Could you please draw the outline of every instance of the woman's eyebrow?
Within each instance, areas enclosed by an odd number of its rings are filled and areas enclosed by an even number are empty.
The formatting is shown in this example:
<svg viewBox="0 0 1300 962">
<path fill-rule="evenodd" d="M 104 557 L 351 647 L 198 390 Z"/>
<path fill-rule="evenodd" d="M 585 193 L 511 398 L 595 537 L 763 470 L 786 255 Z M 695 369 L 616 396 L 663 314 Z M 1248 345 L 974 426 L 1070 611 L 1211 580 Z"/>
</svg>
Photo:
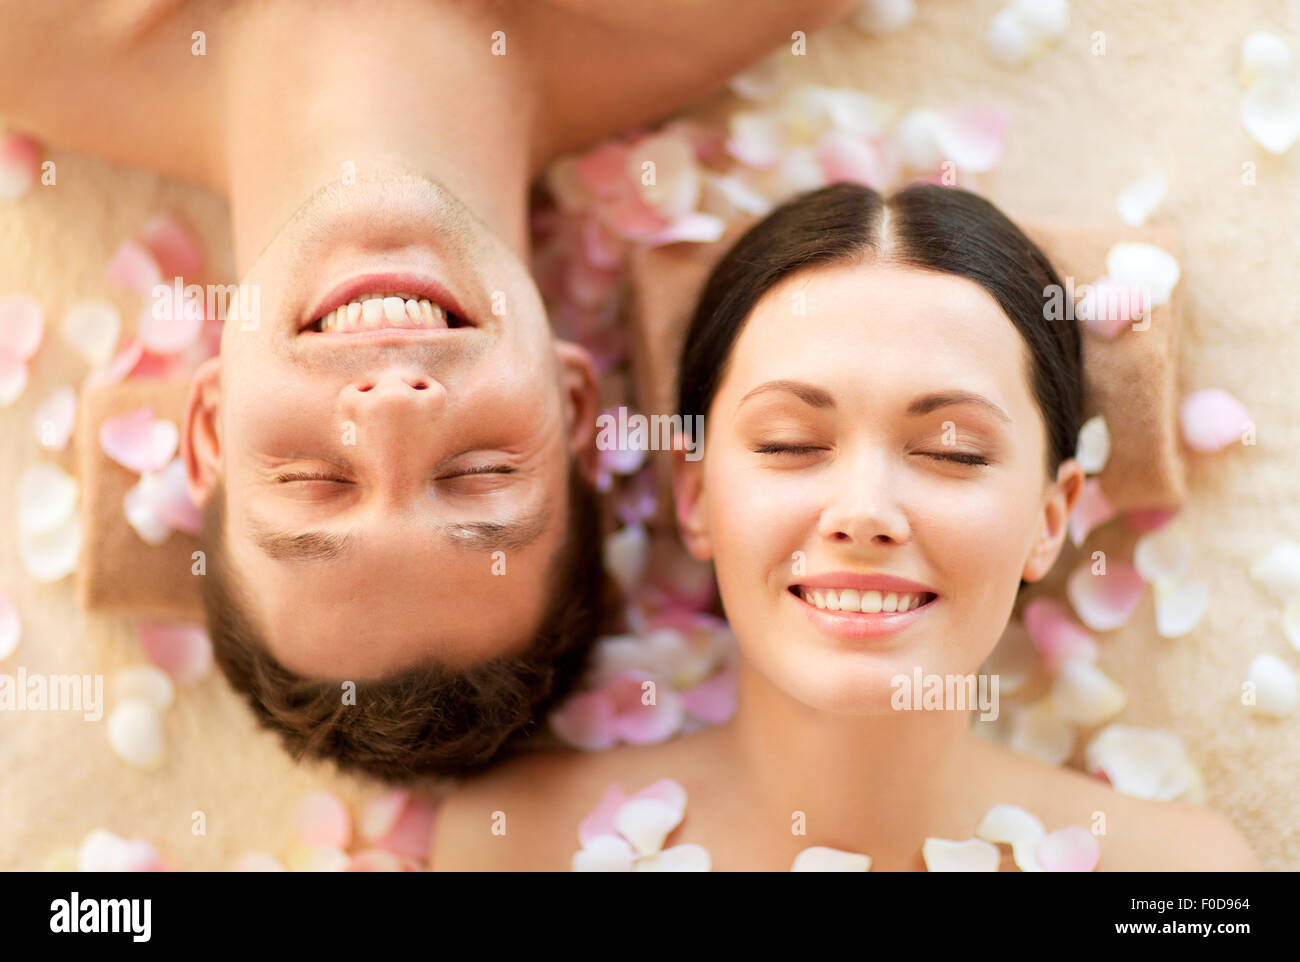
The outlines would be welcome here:
<svg viewBox="0 0 1300 962">
<path fill-rule="evenodd" d="M 1009 415 L 998 405 L 986 397 L 974 392 L 962 390 L 948 390 L 919 396 L 911 401 L 905 412 L 910 416 L 922 416 L 947 406 L 972 403 L 985 407 L 1007 424 L 1013 423 Z M 755 396 L 774 391 L 782 391 L 793 394 L 810 406 L 821 409 L 835 408 L 835 403 L 831 394 L 822 388 L 803 382 L 782 379 L 766 382 L 753 389 L 741 398 L 738 407 Z"/>
</svg>

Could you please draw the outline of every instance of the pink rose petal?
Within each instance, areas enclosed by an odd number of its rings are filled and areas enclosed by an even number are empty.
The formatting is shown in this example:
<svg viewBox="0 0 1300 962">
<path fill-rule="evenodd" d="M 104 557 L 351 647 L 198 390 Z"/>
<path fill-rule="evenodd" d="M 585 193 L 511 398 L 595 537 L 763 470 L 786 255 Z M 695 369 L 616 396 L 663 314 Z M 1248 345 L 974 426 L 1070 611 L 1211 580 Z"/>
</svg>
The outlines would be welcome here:
<svg viewBox="0 0 1300 962">
<path fill-rule="evenodd" d="M 163 276 L 196 279 L 203 275 L 204 260 L 196 238 L 175 218 L 166 214 L 153 217 L 144 226 L 137 237 L 140 243 L 151 253 Z"/>
<path fill-rule="evenodd" d="M 415 860 L 422 860 L 428 857 L 437 808 L 436 800 L 424 795 L 418 795 L 410 798 L 389 830 L 374 841 L 375 847 Z"/>
<path fill-rule="evenodd" d="M 613 729 L 621 740 L 636 745 L 660 743 L 675 734 L 681 726 L 683 711 L 680 696 L 665 684 L 656 684 L 653 690 L 655 699 L 653 704 L 644 704 L 643 700 L 649 690 L 645 686 L 648 680 L 639 675 L 627 674 L 611 682 L 605 689 L 614 698 L 615 714 Z"/>
<path fill-rule="evenodd" d="M 614 816 L 628 798 L 618 785 L 611 783 L 607 788 L 605 794 L 599 804 L 579 824 L 579 838 L 581 846 L 586 847 L 595 839 L 602 836 L 617 836 L 618 832 L 614 824 Z"/>
<path fill-rule="evenodd" d="M 1039 841 L 1035 850 L 1035 857 L 1043 870 L 1049 872 L 1092 872 L 1099 862 L 1100 850 L 1096 837 L 1088 830 L 1078 826 L 1071 826 L 1048 833 Z"/>
<path fill-rule="evenodd" d="M 682 700 L 685 710 L 691 715 L 704 721 L 715 724 L 726 722 L 734 715 L 738 697 L 738 666 L 734 665 L 725 668 L 710 678 L 682 692 Z"/>
<path fill-rule="evenodd" d="M 615 709 L 612 697 L 603 690 L 574 694 L 557 710 L 550 715 L 549 722 L 552 731 L 563 741 L 570 746 L 589 751 L 609 748 L 617 742 L 618 735 L 614 725 Z"/>
<path fill-rule="evenodd" d="M 362 837 L 371 842 L 389 833 L 396 824 L 410 800 L 410 791 L 399 789 L 387 793 L 367 803 L 363 808 L 359 829 Z"/>
<path fill-rule="evenodd" d="M 334 795 L 323 791 L 314 791 L 307 794 L 295 810 L 295 821 L 298 839 L 310 847 L 326 849 L 345 849 L 351 840 L 351 817 L 347 806 Z"/>
<path fill-rule="evenodd" d="M 680 216 L 663 229 L 643 239 L 643 243 L 650 247 L 686 242 L 697 243 L 713 243 L 721 237 L 725 230 L 726 224 L 721 218 L 711 215 L 697 212 L 691 212 Z"/>
<path fill-rule="evenodd" d="M 24 362 L 11 357 L 5 354 L 0 354 L 0 406 L 8 406 L 18 399 L 25 390 L 28 382 L 28 369 Z"/>
<path fill-rule="evenodd" d="M 1080 497 L 1069 517 L 1069 526 L 1071 539 L 1076 546 L 1081 546 L 1093 529 L 1115 517 L 1116 511 L 1106 498 L 1096 478 L 1087 478 L 1084 483 Z"/>
<path fill-rule="evenodd" d="M 1140 602 L 1146 583 L 1132 565 L 1113 559 L 1108 561 L 1105 574 L 1092 574 L 1090 562 L 1084 562 L 1068 577 L 1067 593 L 1076 613 L 1087 626 L 1098 631 L 1112 630 L 1126 623 Z"/>
<path fill-rule="evenodd" d="M 161 470 L 173 458 L 179 439 L 178 430 L 173 422 L 154 419 L 152 408 L 145 406 L 130 412 L 106 419 L 100 426 L 100 442 L 105 453 L 116 462 L 133 471 L 142 474 Z"/>
<path fill-rule="evenodd" d="M 1217 451 L 1231 444 L 1240 442 L 1247 427 L 1253 420 L 1250 413 L 1240 401 L 1227 392 L 1216 388 L 1196 391 L 1184 398 L 1180 406 L 1180 422 L 1184 441 L 1193 450 L 1204 452 Z"/>
<path fill-rule="evenodd" d="M 896 171 L 876 142 L 833 128 L 824 132 L 817 142 L 817 157 L 827 183 L 846 182 L 864 185 L 882 191 Z"/>
<path fill-rule="evenodd" d="M 953 161 L 961 169 L 978 173 L 992 169 L 1002 155 L 1009 118 L 1004 110 L 994 107 L 958 108 L 943 112 L 934 132 L 937 143 L 945 158 Z"/>
<path fill-rule="evenodd" d="M 140 362 L 143 355 L 143 347 L 136 338 L 130 338 L 125 342 L 114 357 L 104 368 L 94 371 L 87 377 L 85 384 L 87 389 L 102 385 L 118 383 L 127 378 Z"/>
<path fill-rule="evenodd" d="M 178 353 L 190 345 L 201 334 L 206 317 L 204 303 L 183 293 L 178 299 L 174 287 L 159 285 L 151 295 L 149 301 L 141 312 L 137 335 L 146 350 L 156 354 L 167 355 Z"/>
<path fill-rule="evenodd" d="M 110 259 L 106 268 L 106 275 L 110 283 L 146 297 L 151 297 L 155 288 L 162 280 L 161 270 L 150 252 L 142 245 L 134 241 L 127 241 L 122 244 Z"/>
<path fill-rule="evenodd" d="M 210 670 L 212 663 L 212 645 L 206 630 L 200 625 L 184 623 L 142 623 L 139 627 L 139 637 L 143 651 L 150 662 L 163 670 L 175 681 L 182 684 L 193 682 L 205 676 Z"/>
<path fill-rule="evenodd" d="M 608 198 L 619 195 L 627 184 L 627 167 L 630 145 L 623 142 L 611 141 L 602 144 L 576 160 L 575 171 L 580 181 L 587 190 L 598 197 Z"/>
<path fill-rule="evenodd" d="M 11 202 L 18 200 L 28 191 L 37 178 L 40 167 L 40 148 L 36 141 L 23 135 L 11 133 L 0 136 L 0 200 Z"/>
<path fill-rule="evenodd" d="M 74 428 L 77 398 L 75 389 L 65 386 L 55 390 L 37 407 L 33 419 L 36 436 L 39 444 L 48 450 L 62 450 L 66 447 Z"/>
<path fill-rule="evenodd" d="M 1022 621 L 1035 647 L 1043 656 L 1046 669 L 1053 673 L 1063 662 L 1074 659 L 1081 659 L 1091 663 L 1096 661 L 1098 650 L 1096 641 L 1070 614 L 1065 605 L 1055 599 L 1039 596 L 1028 601 L 1024 606 Z"/>
<path fill-rule="evenodd" d="M 194 535 L 200 534 L 202 524 L 202 515 L 189 493 L 184 462 L 178 457 L 170 461 L 164 469 L 153 476 L 154 485 L 151 493 L 155 512 L 160 521 L 175 529 Z"/>
<path fill-rule="evenodd" d="M 1133 322 L 1143 317 L 1147 309 L 1142 288 L 1116 281 L 1104 275 L 1087 288 L 1075 307 L 1075 316 L 1094 334 L 1105 339 L 1111 339 L 1130 327 Z"/>
<path fill-rule="evenodd" d="M 344 871 L 351 872 L 414 872 L 420 870 L 411 860 L 394 853 L 380 849 L 369 849 L 357 853 L 351 856 Z"/>
<path fill-rule="evenodd" d="M 16 650 L 21 636 L 21 623 L 18 611 L 10 598 L 4 591 L 0 590 L 0 661 L 6 658 Z"/>
<path fill-rule="evenodd" d="M 39 301 L 30 295 L 14 294 L 0 299 L 0 355 L 16 361 L 25 361 L 31 358 L 39 348 L 44 332 L 43 310 Z"/>
</svg>

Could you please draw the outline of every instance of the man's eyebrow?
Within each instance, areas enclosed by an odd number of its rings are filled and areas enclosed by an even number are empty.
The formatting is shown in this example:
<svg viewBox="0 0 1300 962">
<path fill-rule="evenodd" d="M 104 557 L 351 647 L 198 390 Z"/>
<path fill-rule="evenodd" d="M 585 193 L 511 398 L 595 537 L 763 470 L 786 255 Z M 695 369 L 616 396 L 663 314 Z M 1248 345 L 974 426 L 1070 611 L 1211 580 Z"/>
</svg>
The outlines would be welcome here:
<svg viewBox="0 0 1300 962">
<path fill-rule="evenodd" d="M 457 548 L 476 551 L 521 550 L 534 543 L 545 530 L 550 518 L 550 506 L 544 505 L 529 515 L 515 521 L 436 522 L 434 527 Z M 315 530 L 296 532 L 278 528 L 258 518 L 250 520 L 250 534 L 257 547 L 273 560 L 296 562 L 315 562 L 333 560 L 356 548 L 357 539 L 354 534 Z"/>
<path fill-rule="evenodd" d="M 1013 423 L 1009 415 L 998 405 L 986 397 L 977 393 L 963 390 L 949 390 L 920 396 L 909 403 L 906 412 L 909 416 L 921 416 L 951 405 L 973 403 L 984 407 L 1008 424 Z M 741 398 L 740 405 L 754 396 L 773 391 L 784 391 L 792 394 L 811 406 L 819 409 L 834 408 L 836 404 L 831 394 L 822 388 L 803 382 L 788 380 L 773 380 L 758 386 Z"/>
</svg>

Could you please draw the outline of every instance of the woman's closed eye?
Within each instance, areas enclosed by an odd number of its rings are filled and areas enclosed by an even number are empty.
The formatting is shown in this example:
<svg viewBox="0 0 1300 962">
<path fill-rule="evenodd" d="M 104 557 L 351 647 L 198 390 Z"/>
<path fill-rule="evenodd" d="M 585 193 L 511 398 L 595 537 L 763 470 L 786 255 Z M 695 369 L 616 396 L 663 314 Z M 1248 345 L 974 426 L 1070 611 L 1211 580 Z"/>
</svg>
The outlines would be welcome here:
<svg viewBox="0 0 1300 962">
<path fill-rule="evenodd" d="M 765 443 L 751 449 L 754 453 L 765 454 L 776 454 L 799 455 L 827 449 L 816 445 L 803 445 L 776 443 Z M 964 452 L 918 452 L 924 456 L 935 459 L 972 466 L 986 466 L 990 463 L 988 459 L 981 455 Z"/>
<path fill-rule="evenodd" d="M 457 470 L 437 477 L 433 480 L 441 481 L 486 474 L 512 474 L 517 472 L 513 466 L 501 464 L 486 464 Z M 325 482 L 341 484 L 354 484 L 351 480 L 340 476 L 317 472 L 292 472 L 277 475 L 276 481 L 280 483 L 303 482 Z"/>
</svg>

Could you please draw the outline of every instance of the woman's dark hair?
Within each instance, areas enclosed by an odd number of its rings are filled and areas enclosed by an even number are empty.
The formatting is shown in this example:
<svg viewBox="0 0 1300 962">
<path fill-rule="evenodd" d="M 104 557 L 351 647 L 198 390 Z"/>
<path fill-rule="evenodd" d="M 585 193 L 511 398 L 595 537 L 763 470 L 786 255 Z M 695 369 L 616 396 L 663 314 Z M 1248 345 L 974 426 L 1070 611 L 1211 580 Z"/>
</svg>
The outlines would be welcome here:
<svg viewBox="0 0 1300 962">
<path fill-rule="evenodd" d="M 918 182 L 886 198 L 869 187 L 841 183 L 805 193 L 779 206 L 746 233 L 714 268 L 704 288 L 687 332 L 679 366 L 678 409 L 686 426 L 696 424 L 692 415 L 706 415 L 725 373 L 736 340 L 758 301 L 782 280 L 810 268 L 870 259 L 960 276 L 976 282 L 994 298 L 1028 345 L 1032 362 L 1032 387 L 1047 428 L 1047 475 L 1052 478 L 1061 462 L 1074 455 L 1082 410 L 1083 379 L 1079 331 L 1074 320 L 1050 320 L 1045 307 L 1048 293 L 1065 289 L 1045 254 L 989 201 L 964 189 Z"/>
</svg>

